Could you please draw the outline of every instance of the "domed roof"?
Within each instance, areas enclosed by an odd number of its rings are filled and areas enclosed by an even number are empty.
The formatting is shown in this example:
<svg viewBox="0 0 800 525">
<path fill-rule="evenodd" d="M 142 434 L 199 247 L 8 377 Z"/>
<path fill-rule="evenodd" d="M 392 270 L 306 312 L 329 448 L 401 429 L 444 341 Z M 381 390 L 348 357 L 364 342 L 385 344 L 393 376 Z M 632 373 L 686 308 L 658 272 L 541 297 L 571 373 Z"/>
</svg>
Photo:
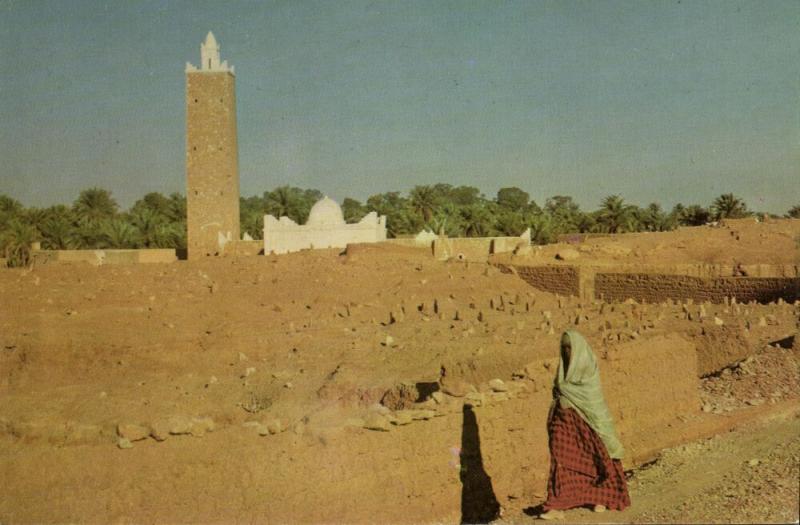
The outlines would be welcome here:
<svg viewBox="0 0 800 525">
<path fill-rule="evenodd" d="M 337 226 L 345 224 L 343 213 L 341 207 L 333 200 L 326 196 L 314 204 L 310 211 L 306 225 L 321 226 Z"/>
</svg>

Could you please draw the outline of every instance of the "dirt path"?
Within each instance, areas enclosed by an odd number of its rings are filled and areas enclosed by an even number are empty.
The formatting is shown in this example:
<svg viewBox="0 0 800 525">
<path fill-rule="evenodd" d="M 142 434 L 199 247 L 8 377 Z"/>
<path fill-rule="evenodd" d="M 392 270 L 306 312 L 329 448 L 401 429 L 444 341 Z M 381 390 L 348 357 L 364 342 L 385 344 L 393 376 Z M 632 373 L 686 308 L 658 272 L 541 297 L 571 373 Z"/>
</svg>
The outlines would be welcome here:
<svg viewBox="0 0 800 525">
<path fill-rule="evenodd" d="M 565 522 L 598 523 L 797 523 L 800 509 L 800 412 L 796 406 L 759 422 L 751 422 L 729 433 L 665 450 L 657 461 L 634 472 L 629 481 L 632 505 L 627 511 L 597 514 L 585 509 L 567 511 Z M 535 518 L 509 516 L 505 523 L 530 523 Z"/>
</svg>

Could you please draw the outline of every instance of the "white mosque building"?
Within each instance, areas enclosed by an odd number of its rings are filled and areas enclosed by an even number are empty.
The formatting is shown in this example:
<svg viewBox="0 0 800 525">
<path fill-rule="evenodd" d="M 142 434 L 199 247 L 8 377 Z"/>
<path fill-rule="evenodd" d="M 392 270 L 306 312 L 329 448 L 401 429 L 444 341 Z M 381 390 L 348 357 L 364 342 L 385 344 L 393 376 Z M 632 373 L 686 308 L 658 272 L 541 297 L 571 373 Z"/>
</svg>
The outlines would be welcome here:
<svg viewBox="0 0 800 525">
<path fill-rule="evenodd" d="M 277 219 L 271 215 L 265 215 L 263 235 L 264 243 L 264 254 L 282 254 L 307 249 L 342 248 L 351 243 L 370 243 L 386 241 L 386 217 L 377 215 L 373 210 L 356 224 L 346 224 L 342 210 L 338 203 L 326 196 L 314 204 L 305 225 L 299 225 L 286 216 Z"/>
</svg>

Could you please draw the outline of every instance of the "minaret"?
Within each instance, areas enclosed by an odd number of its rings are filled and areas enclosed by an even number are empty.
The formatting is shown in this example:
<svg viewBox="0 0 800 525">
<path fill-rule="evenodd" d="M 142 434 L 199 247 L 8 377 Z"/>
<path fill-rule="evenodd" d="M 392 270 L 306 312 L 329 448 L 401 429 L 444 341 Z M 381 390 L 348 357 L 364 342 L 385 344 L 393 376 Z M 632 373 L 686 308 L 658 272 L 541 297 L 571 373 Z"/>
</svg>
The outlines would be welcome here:
<svg viewBox="0 0 800 525">
<path fill-rule="evenodd" d="M 220 61 L 219 46 L 213 34 L 209 32 L 201 46 L 201 61 L 199 69 L 187 62 L 186 69 L 186 154 L 188 258 L 195 259 L 203 256 L 221 254 L 226 242 L 240 238 L 238 159 L 234 68 L 228 66 L 227 61 Z"/>
</svg>

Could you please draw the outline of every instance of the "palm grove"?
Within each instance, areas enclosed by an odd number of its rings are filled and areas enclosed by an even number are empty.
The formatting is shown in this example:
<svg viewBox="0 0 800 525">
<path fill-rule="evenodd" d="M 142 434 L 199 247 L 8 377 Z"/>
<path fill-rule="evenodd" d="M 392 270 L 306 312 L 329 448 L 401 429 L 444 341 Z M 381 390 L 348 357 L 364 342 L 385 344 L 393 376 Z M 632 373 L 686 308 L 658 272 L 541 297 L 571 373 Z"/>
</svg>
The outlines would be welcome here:
<svg viewBox="0 0 800 525">
<path fill-rule="evenodd" d="M 342 207 L 346 222 L 356 222 L 371 210 L 387 217 L 387 228 L 390 237 L 413 234 L 425 229 L 453 237 L 464 236 L 471 237 L 520 234 L 530 227 L 533 244 L 554 243 L 559 235 L 570 233 L 615 233 L 670 230 L 680 226 L 691 226 L 725 218 L 741 218 L 752 214 L 743 200 L 731 194 L 722 194 L 709 206 L 677 204 L 669 213 L 656 203 L 641 207 L 627 203 L 618 195 L 607 196 L 595 211 L 583 211 L 571 197 L 558 195 L 546 199 L 542 207 L 532 200 L 528 193 L 516 187 L 501 188 L 493 199 L 486 198 L 476 187 L 441 184 L 415 186 L 406 196 L 400 192 L 388 192 L 371 196 L 364 203 L 345 197 Z M 122 210 L 109 191 L 97 187 L 83 190 L 71 205 L 56 205 L 45 208 L 26 207 L 11 197 L 0 194 L 0 249 L 10 266 L 21 266 L 29 263 L 31 243 L 40 242 L 43 249 L 163 248 L 186 248 L 186 199 L 180 194 L 147 193 L 127 210 Z M 256 239 L 262 238 L 263 215 L 287 216 L 301 225 L 307 219 L 311 206 L 323 196 L 318 190 L 282 186 L 263 194 L 240 199 L 241 229 Z M 787 211 L 786 217 L 800 218 L 800 204 Z"/>
</svg>

